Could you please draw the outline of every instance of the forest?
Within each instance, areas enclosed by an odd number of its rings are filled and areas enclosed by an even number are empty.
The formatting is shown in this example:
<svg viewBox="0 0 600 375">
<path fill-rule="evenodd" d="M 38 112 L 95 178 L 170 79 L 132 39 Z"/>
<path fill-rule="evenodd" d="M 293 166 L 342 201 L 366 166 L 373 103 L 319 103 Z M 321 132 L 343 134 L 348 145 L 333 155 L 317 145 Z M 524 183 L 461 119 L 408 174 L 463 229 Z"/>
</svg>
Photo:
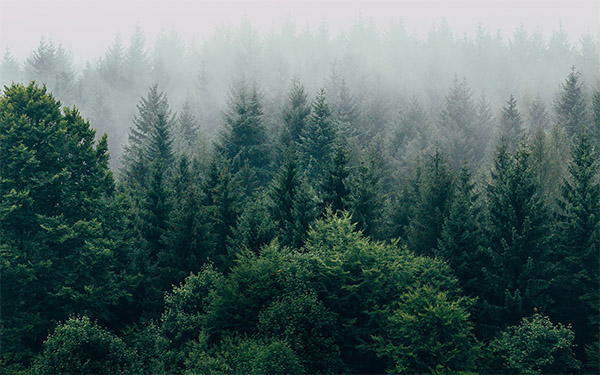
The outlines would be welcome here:
<svg viewBox="0 0 600 375">
<path fill-rule="evenodd" d="M 207 40 L 187 42 L 175 31 L 162 31 L 151 45 L 139 25 L 126 43 L 120 35 L 100 58 L 81 64 L 61 44 L 43 37 L 27 59 L 20 61 L 7 50 L 0 64 L 0 352 L 1 373 L 46 374 L 131 374 L 502 373 L 600 373 L 600 39 L 586 34 L 573 44 L 561 27 L 549 37 L 520 25 L 510 37 L 479 28 L 471 35 L 456 35 L 445 21 L 434 26 L 423 40 L 407 32 L 399 23 L 382 30 L 359 19 L 355 25 L 336 37 L 325 28 L 298 31 L 291 21 L 263 36 L 248 23 L 217 29 Z"/>
</svg>

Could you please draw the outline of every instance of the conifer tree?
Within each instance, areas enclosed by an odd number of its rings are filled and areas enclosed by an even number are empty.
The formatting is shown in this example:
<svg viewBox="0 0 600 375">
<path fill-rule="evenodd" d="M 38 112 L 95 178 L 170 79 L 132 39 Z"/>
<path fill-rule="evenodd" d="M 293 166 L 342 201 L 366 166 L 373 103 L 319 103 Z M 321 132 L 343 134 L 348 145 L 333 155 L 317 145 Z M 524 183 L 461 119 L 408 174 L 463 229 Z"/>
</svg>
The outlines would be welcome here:
<svg viewBox="0 0 600 375">
<path fill-rule="evenodd" d="M 481 290 L 480 285 L 483 279 L 482 269 L 485 265 L 484 256 L 480 248 L 482 244 L 482 230 L 479 226 L 480 212 L 476 204 L 477 196 L 469 168 L 464 164 L 457 180 L 453 201 L 450 206 L 448 216 L 443 226 L 435 255 L 442 257 L 448 261 L 460 283 L 466 295 L 473 297 L 479 296 Z"/>
<path fill-rule="evenodd" d="M 571 71 L 560 88 L 560 92 L 554 103 L 554 109 L 556 117 L 556 123 L 564 128 L 570 138 L 586 129 L 587 125 L 586 103 L 580 76 L 580 73 L 575 70 L 575 67 L 571 67 Z"/>
<path fill-rule="evenodd" d="M 266 183 L 270 173 L 269 166 L 270 160 L 266 129 L 262 119 L 262 111 L 258 96 L 257 87 L 251 87 L 247 82 L 243 81 L 231 89 L 229 100 L 228 109 L 225 114 L 224 130 L 215 146 L 218 153 L 230 162 L 231 172 L 235 177 L 239 174 L 245 186 L 255 185 L 262 186 Z"/>
<path fill-rule="evenodd" d="M 291 89 L 288 95 L 288 101 L 284 109 L 283 118 L 284 125 L 283 127 L 280 141 L 282 150 L 286 150 L 291 146 L 298 147 L 301 142 L 301 136 L 307 123 L 311 110 L 311 108 L 307 101 L 307 94 L 305 93 L 304 86 L 297 81 L 294 81 Z"/>
<path fill-rule="evenodd" d="M 597 155 L 588 134 L 581 134 L 572 152 L 572 160 L 569 164 L 569 175 L 563 182 L 559 201 L 560 213 L 556 229 L 556 240 L 558 247 L 556 274 L 553 284 L 555 303 L 552 310 L 556 319 L 562 322 L 572 323 L 580 353 L 584 346 L 598 339 L 600 298 L 597 293 L 600 282 L 598 263 L 600 256 L 600 166 Z"/>
<path fill-rule="evenodd" d="M 315 206 L 314 193 L 302 176 L 296 154 L 292 149 L 288 149 L 284 162 L 273 182 L 269 191 L 269 195 L 271 203 L 270 210 L 272 219 L 277 222 L 279 230 L 278 234 L 281 245 L 295 248 L 299 248 L 303 245 L 306 234 L 312 221 L 316 218 L 315 211 Z"/>
<path fill-rule="evenodd" d="M 357 223 L 357 229 L 361 230 L 365 236 L 369 236 L 373 238 L 379 238 L 381 233 L 383 218 L 383 197 L 381 183 L 381 170 L 377 164 L 376 154 L 370 152 L 366 159 L 361 162 L 358 168 L 358 173 L 352 185 L 350 202 L 352 217 Z"/>
<path fill-rule="evenodd" d="M 502 108 L 500 120 L 500 130 L 501 134 L 505 139 L 509 146 L 509 151 L 512 152 L 516 149 L 517 145 L 520 143 L 520 139 L 523 133 L 523 122 L 520 114 L 517 108 L 517 103 L 512 94 L 511 95 L 503 108 Z"/>
<path fill-rule="evenodd" d="M 347 210 L 349 206 L 350 191 L 348 178 L 350 174 L 348 166 L 348 152 L 343 139 L 340 136 L 335 143 L 332 157 L 329 163 L 320 187 L 321 191 L 321 200 L 323 209 L 329 207 L 334 214 L 340 211 Z"/>
<path fill-rule="evenodd" d="M 318 183 L 323 176 L 325 171 L 325 167 L 329 162 L 331 158 L 331 152 L 336 136 L 336 130 L 333 122 L 332 115 L 326 100 L 324 90 L 321 89 L 312 104 L 312 110 L 305 128 L 301 135 L 301 145 L 300 149 L 305 168 L 309 177 L 313 183 Z"/>
<path fill-rule="evenodd" d="M 438 149 L 431 158 L 425 169 L 422 181 L 419 187 L 418 200 L 408 226 L 407 240 L 409 248 L 419 255 L 432 255 L 442 231 L 443 226 L 447 216 L 453 196 L 454 184 L 454 178 L 448 167 L 446 160 Z"/>
<path fill-rule="evenodd" d="M 497 149 L 489 187 L 487 191 L 488 207 L 487 229 L 488 249 L 491 264 L 485 269 L 486 287 L 484 291 L 485 316 L 486 324 L 499 327 L 509 324 L 515 324 L 523 317 L 546 308 L 548 301 L 549 267 L 549 255 L 547 247 L 548 221 L 547 210 L 539 193 L 539 184 L 531 165 L 531 157 L 526 143 L 522 142 L 514 155 L 508 152 L 506 142 L 501 140 Z"/>
</svg>

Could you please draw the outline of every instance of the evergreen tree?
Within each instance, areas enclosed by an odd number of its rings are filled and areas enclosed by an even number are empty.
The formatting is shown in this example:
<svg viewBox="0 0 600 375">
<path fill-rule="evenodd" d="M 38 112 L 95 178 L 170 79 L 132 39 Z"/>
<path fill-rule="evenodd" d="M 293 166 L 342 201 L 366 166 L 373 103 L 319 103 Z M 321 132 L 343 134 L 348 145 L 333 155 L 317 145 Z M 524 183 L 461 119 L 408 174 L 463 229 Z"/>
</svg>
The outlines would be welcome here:
<svg viewBox="0 0 600 375">
<path fill-rule="evenodd" d="M 481 289 L 480 283 L 483 279 L 482 269 L 486 264 L 484 260 L 484 255 L 480 248 L 482 244 L 482 230 L 479 226 L 480 212 L 476 204 L 478 197 L 472 179 L 470 171 L 465 163 L 458 178 L 453 199 L 450 205 L 448 216 L 443 225 L 435 255 L 442 257 L 448 261 L 460 283 L 466 295 L 476 297 L 480 295 Z"/>
<path fill-rule="evenodd" d="M 447 162 L 439 150 L 436 150 L 436 152 L 431 158 L 425 169 L 422 181 L 419 187 L 418 197 L 413 214 L 408 224 L 407 241 L 408 247 L 418 255 L 432 255 L 434 250 L 437 246 L 452 200 L 454 187 L 454 178 L 448 167 Z"/>
<path fill-rule="evenodd" d="M 193 148 L 196 144 L 198 136 L 198 122 L 193 112 L 189 101 L 185 101 L 177 119 L 178 127 L 178 133 L 180 140 L 180 150 L 186 155 L 191 155 L 193 152 Z"/>
<path fill-rule="evenodd" d="M 547 111 L 546 106 L 538 92 L 534 99 L 531 102 L 528 107 L 527 114 L 527 121 L 530 133 L 534 133 L 542 130 L 546 130 L 548 127 L 549 120 Z"/>
<path fill-rule="evenodd" d="M 226 161 L 220 166 L 217 160 L 213 160 L 210 165 L 203 187 L 203 206 L 207 208 L 209 217 L 209 222 L 213 230 L 213 235 L 215 247 L 214 253 L 211 259 L 218 268 L 225 269 L 233 259 L 229 259 L 228 248 L 229 239 L 233 237 L 233 231 L 239 216 L 239 207 L 240 201 L 238 187 L 233 179 Z"/>
<path fill-rule="evenodd" d="M 502 108 L 500 120 L 500 132 L 508 144 L 510 153 L 514 151 L 519 143 L 523 133 L 523 128 L 522 126 L 523 122 L 520 114 L 517 108 L 517 104 L 512 94 L 511 94 L 505 106 Z"/>
<path fill-rule="evenodd" d="M 291 89 L 288 95 L 288 101 L 284 109 L 283 116 L 284 125 L 282 130 L 280 142 L 282 150 L 286 150 L 291 146 L 299 146 L 301 142 L 301 135 L 302 135 L 312 108 L 307 102 L 307 95 L 305 92 L 304 87 L 298 81 L 294 81 Z"/>
<path fill-rule="evenodd" d="M 582 83 L 580 81 L 580 73 L 576 71 L 574 67 L 571 67 L 571 71 L 563 84 L 561 84 L 560 92 L 554 103 L 554 109 L 556 117 L 556 123 L 564 128 L 570 138 L 586 129 L 587 125 L 586 103 L 584 95 Z"/>
<path fill-rule="evenodd" d="M 595 144 L 598 149 L 600 149 L 600 91 L 596 91 L 593 95 L 592 104 L 592 127 L 590 131 L 590 136 L 591 134 L 592 139 L 595 139 Z"/>
<path fill-rule="evenodd" d="M 123 299 L 127 299 L 130 291 L 120 278 L 120 271 L 116 269 L 118 259 L 123 257 L 119 243 L 112 242 L 114 235 L 106 231 L 112 224 L 103 225 L 102 220 L 108 216 L 110 202 L 114 196 L 114 180 L 108 166 L 107 140 L 105 135 L 96 144 L 95 133 L 75 108 L 62 108 L 59 102 L 44 89 L 32 83 L 26 87 L 16 84 L 7 88 L 0 100 L 0 261 L 2 305 L 1 323 L 3 327 L 1 360 L 8 366 L 18 364 L 27 365 L 54 322 L 66 319 L 70 313 L 86 312 L 105 322 L 114 322 L 116 308 Z"/>
<path fill-rule="evenodd" d="M 483 137 L 476 121 L 476 110 L 471 98 L 472 94 L 470 89 L 465 79 L 461 80 L 455 77 L 453 84 L 446 97 L 446 102 L 441 114 L 439 125 L 441 136 L 441 146 L 452 165 L 459 165 L 460 161 L 465 159 L 471 162 L 478 162 L 483 157 L 483 150 L 475 146 L 482 144 L 480 141 Z"/>
<path fill-rule="evenodd" d="M 262 119 L 263 115 L 259 101 L 257 89 L 242 81 L 231 89 L 229 100 L 228 109 L 225 114 L 224 130 L 215 146 L 218 153 L 224 158 L 230 161 L 231 167 L 231 173 L 235 176 L 239 175 L 245 187 L 253 191 L 254 187 L 263 186 L 266 182 L 270 173 L 269 168 L 270 160 L 266 129 Z"/>
<path fill-rule="evenodd" d="M 150 87 L 146 98 L 142 98 L 137 106 L 139 114 L 135 116 L 133 121 L 134 125 L 130 130 L 129 143 L 125 150 L 123 175 L 124 179 L 134 190 L 142 191 L 147 184 L 147 180 L 150 175 L 150 165 L 156 160 L 160 160 L 161 168 L 168 169 L 173 161 L 172 134 L 173 120 L 166 96 L 163 92 L 158 92 L 158 84 Z"/>
<path fill-rule="evenodd" d="M 336 130 L 333 122 L 332 115 L 326 100 L 324 90 L 321 89 L 312 104 L 312 110 L 307 123 L 301 135 L 301 145 L 300 149 L 305 168 L 312 183 L 318 183 L 324 175 L 325 169 L 331 158 L 331 152 L 336 136 Z"/>
<path fill-rule="evenodd" d="M 517 323 L 523 317 L 529 315 L 536 309 L 544 310 L 548 302 L 549 266 L 549 254 L 547 248 L 548 214 L 543 201 L 539 194 L 539 184 L 531 165 L 531 157 L 525 142 L 521 143 L 514 155 L 508 152 L 506 142 L 501 140 L 497 149 L 489 187 L 487 191 L 488 207 L 487 232 L 490 265 L 485 268 L 486 283 L 483 297 L 485 308 L 483 319 L 485 323 L 498 327 Z"/>
<path fill-rule="evenodd" d="M 22 72 L 21 65 L 17 59 L 13 56 L 7 48 L 5 51 L 1 61 L 0 62 L 0 87 L 3 87 L 5 85 L 10 85 L 11 82 L 20 82 L 22 79 Z"/>
<path fill-rule="evenodd" d="M 340 136 L 335 143 L 333 153 L 324 177 L 320 187 L 321 191 L 321 201 L 323 208 L 329 207 L 333 213 L 349 209 L 350 190 L 348 178 L 350 174 L 348 166 L 348 152 L 343 139 Z"/>
<path fill-rule="evenodd" d="M 269 193 L 271 203 L 270 207 L 271 217 L 278 225 L 279 230 L 278 235 L 281 245 L 295 248 L 299 248 L 303 245 L 305 237 L 311 223 L 315 218 L 315 204 L 314 193 L 302 176 L 296 154 L 292 149 L 288 149 L 284 162 L 278 174 L 273 181 Z"/>
<path fill-rule="evenodd" d="M 381 169 L 377 164 L 376 155 L 371 151 L 366 159 L 361 162 L 358 168 L 358 173 L 351 188 L 350 203 L 352 218 L 357 222 L 357 229 L 361 230 L 365 236 L 369 236 L 373 238 L 379 238 L 382 231 L 383 215 L 383 196 L 381 184 Z"/>
<path fill-rule="evenodd" d="M 552 309 L 553 317 L 559 321 L 572 324 L 579 347 L 578 353 L 582 352 L 584 346 L 598 339 L 600 298 L 597 293 L 600 280 L 598 265 L 600 257 L 600 189 L 599 174 L 600 168 L 598 158 L 588 134 L 578 135 L 577 143 L 572 152 L 572 160 L 569 164 L 569 176 L 563 182 L 559 202 L 560 212 L 556 230 L 556 241 L 558 245 L 558 260 L 553 288 L 555 304 Z"/>
</svg>

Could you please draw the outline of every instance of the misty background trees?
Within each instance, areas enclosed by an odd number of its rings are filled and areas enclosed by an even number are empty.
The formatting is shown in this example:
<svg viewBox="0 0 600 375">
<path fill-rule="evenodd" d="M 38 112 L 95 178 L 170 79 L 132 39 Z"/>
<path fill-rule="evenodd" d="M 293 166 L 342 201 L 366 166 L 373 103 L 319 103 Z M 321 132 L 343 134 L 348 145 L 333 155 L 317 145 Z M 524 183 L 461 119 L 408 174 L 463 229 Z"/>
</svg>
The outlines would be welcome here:
<svg viewBox="0 0 600 375">
<path fill-rule="evenodd" d="M 588 35 L 571 45 L 563 28 L 548 36 L 519 27 L 507 38 L 479 27 L 472 36 L 456 36 L 444 21 L 435 26 L 423 40 L 408 34 L 399 23 L 380 31 L 372 24 L 359 22 L 335 38 L 324 29 L 298 32 L 292 23 L 261 37 L 247 22 L 234 29 L 221 28 L 200 44 L 190 44 L 174 31 L 163 32 L 150 44 L 139 26 L 128 39 L 118 36 L 103 56 L 80 67 L 60 43 L 43 39 L 24 62 L 5 53 L 1 64 L 0 133 L 0 263 L 2 274 L 2 349 L 0 364 L 11 371 L 83 372 L 109 367 L 113 372 L 168 373 L 277 373 L 552 372 L 596 372 L 599 366 L 600 206 L 600 72 L 599 41 Z"/>
</svg>

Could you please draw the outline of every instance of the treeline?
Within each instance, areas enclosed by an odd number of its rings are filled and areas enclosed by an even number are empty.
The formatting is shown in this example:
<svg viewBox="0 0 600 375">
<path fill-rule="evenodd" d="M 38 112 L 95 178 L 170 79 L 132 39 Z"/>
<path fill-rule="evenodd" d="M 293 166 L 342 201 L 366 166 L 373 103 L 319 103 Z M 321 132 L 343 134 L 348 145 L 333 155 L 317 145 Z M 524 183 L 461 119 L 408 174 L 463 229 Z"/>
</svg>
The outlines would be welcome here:
<svg viewBox="0 0 600 375">
<path fill-rule="evenodd" d="M 259 90 L 254 82 L 241 80 L 231 86 L 222 128 L 211 147 L 199 147 L 202 130 L 190 105 L 175 113 L 158 85 L 152 85 L 139 102 L 117 179 L 109 168 L 107 136 L 98 138 L 75 107 L 63 107 L 43 86 L 14 84 L 4 89 L 0 102 L 0 249 L 2 312 L 1 363 L 6 372 L 61 373 L 420 373 L 424 372 L 549 373 L 598 372 L 599 356 L 600 169 L 596 148 L 600 140 L 600 93 L 586 97 L 578 71 L 572 70 L 560 87 L 553 107 L 555 126 L 548 127 L 550 113 L 537 101 L 537 117 L 522 116 L 512 95 L 502 104 L 498 127 L 484 128 L 484 111 L 477 110 L 466 81 L 456 78 L 446 97 L 437 127 L 444 130 L 437 147 L 429 137 L 427 115 L 415 99 L 387 137 L 371 137 L 353 122 L 357 113 L 333 111 L 325 89 L 310 99 L 302 83 L 294 80 L 282 105 L 277 132 L 268 127 Z"/>
<path fill-rule="evenodd" d="M 303 84 L 310 98 L 314 98 L 321 88 L 325 88 L 330 108 L 336 117 L 348 122 L 361 133 L 363 143 L 378 137 L 386 138 L 416 106 L 422 122 L 417 139 L 429 144 L 442 143 L 452 136 L 439 124 L 445 98 L 456 77 L 469 83 L 475 109 L 484 117 L 477 120 L 484 135 L 495 129 L 502 104 L 513 93 L 527 127 L 539 120 L 540 106 L 552 107 L 556 91 L 572 65 L 576 66 L 587 86 L 583 93 L 588 96 L 599 88 L 600 43 L 597 35 L 588 34 L 572 39 L 561 26 L 548 35 L 521 25 L 510 36 L 480 27 L 469 34 L 459 35 L 444 20 L 433 26 L 425 36 L 418 37 L 398 22 L 382 28 L 358 19 L 355 24 L 335 36 L 324 26 L 312 31 L 298 28 L 291 22 L 262 35 L 247 22 L 235 27 L 220 27 L 202 41 L 188 41 L 171 29 L 149 37 L 138 27 L 131 35 L 117 36 L 113 44 L 93 61 L 82 62 L 62 45 L 44 38 L 25 60 L 16 60 L 7 49 L 0 63 L 0 85 L 34 81 L 45 84 L 63 104 L 77 106 L 101 134 L 107 132 L 112 157 L 110 162 L 113 169 L 120 168 L 129 129 L 139 99 L 147 94 L 148 87 L 156 82 L 168 97 L 173 109 L 180 112 L 187 108 L 196 117 L 202 136 L 199 142 L 210 144 L 218 135 L 230 83 L 244 78 L 257 83 L 265 124 L 269 135 L 277 135 L 290 81 L 295 79 Z M 418 156 L 419 145 L 412 145 L 402 150 L 411 161 Z M 496 146 L 494 141 L 489 144 L 491 151 Z M 492 118 L 486 118 L 487 111 L 491 112 Z"/>
</svg>

